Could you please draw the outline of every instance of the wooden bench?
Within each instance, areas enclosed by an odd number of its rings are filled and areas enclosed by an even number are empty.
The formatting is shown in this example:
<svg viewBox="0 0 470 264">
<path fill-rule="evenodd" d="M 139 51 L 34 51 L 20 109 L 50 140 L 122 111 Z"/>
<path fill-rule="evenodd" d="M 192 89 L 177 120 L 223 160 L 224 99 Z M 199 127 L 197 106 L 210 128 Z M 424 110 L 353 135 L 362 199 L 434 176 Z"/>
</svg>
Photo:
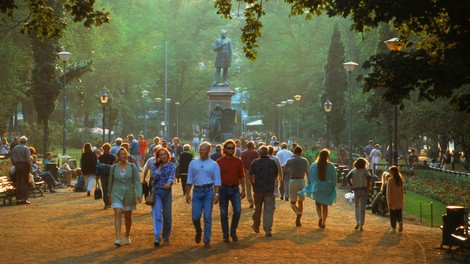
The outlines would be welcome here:
<svg viewBox="0 0 470 264">
<path fill-rule="evenodd" d="M 45 183 L 43 179 L 39 176 L 35 176 L 34 179 L 34 184 L 30 184 L 30 195 L 32 195 L 35 199 L 36 195 L 43 196 L 44 196 L 44 192 L 46 189 Z"/>
<path fill-rule="evenodd" d="M 15 197 L 15 188 L 13 182 L 11 182 L 9 177 L 5 176 L 0 176 L 0 199 L 3 198 L 3 203 L 5 206 L 7 199 L 9 202 L 11 206 L 12 204 L 12 198 Z"/>
</svg>

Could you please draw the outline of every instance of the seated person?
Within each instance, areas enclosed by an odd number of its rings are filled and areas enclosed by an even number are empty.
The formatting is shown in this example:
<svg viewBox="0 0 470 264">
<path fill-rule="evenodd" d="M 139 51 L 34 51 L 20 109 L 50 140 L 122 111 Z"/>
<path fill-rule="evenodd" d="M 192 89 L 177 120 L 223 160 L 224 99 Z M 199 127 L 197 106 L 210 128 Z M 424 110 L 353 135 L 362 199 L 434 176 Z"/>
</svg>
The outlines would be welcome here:
<svg viewBox="0 0 470 264">
<path fill-rule="evenodd" d="M 50 193 L 52 193 L 56 192 L 54 189 L 54 187 L 56 187 L 60 185 L 49 171 L 42 172 L 39 168 L 36 162 L 37 162 L 37 157 L 36 155 L 32 155 L 31 157 L 32 161 L 32 173 L 34 177 L 38 176 L 42 178 L 46 183 Z"/>
<path fill-rule="evenodd" d="M 387 182 L 391 175 L 387 172 L 383 172 L 382 177 L 382 185 L 380 191 L 379 191 L 370 205 L 367 205 L 367 209 L 370 209 L 377 208 L 377 213 L 382 215 L 386 214 L 387 210 L 386 191 L 387 186 Z"/>
</svg>

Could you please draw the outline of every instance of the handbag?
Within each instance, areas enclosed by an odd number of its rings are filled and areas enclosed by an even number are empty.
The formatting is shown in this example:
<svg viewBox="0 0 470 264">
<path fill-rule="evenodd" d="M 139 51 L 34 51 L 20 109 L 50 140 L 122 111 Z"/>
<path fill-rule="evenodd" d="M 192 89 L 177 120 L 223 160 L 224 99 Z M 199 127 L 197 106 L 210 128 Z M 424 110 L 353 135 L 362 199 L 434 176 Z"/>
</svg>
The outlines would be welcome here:
<svg viewBox="0 0 470 264">
<path fill-rule="evenodd" d="M 99 184 L 99 181 L 97 181 L 97 183 L 94 193 L 94 199 L 97 200 L 102 199 L 102 191 Z"/>
<path fill-rule="evenodd" d="M 145 198 L 145 204 L 151 206 L 153 206 L 155 202 L 155 195 L 152 187 L 150 194 Z"/>
</svg>

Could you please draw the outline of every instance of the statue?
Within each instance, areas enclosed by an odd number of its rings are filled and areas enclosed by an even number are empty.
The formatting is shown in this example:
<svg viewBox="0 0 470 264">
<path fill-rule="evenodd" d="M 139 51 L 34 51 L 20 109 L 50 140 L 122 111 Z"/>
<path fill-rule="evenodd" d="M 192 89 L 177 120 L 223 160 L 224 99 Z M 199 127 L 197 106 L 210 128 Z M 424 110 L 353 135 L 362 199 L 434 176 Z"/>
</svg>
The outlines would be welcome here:
<svg viewBox="0 0 470 264">
<path fill-rule="evenodd" d="M 217 53 L 215 61 L 215 65 L 216 71 L 215 79 L 212 85 L 218 85 L 219 83 L 221 70 L 223 67 L 223 84 L 228 84 L 228 69 L 231 65 L 232 55 L 232 43 L 230 39 L 226 37 L 226 31 L 222 29 L 221 33 L 221 37 L 216 40 L 213 46 L 213 48 Z"/>
<path fill-rule="evenodd" d="M 211 110 L 210 121 L 209 136 L 211 141 L 222 141 L 221 133 L 222 125 L 222 109 L 220 105 L 218 104 L 217 103 L 212 111 Z"/>
</svg>

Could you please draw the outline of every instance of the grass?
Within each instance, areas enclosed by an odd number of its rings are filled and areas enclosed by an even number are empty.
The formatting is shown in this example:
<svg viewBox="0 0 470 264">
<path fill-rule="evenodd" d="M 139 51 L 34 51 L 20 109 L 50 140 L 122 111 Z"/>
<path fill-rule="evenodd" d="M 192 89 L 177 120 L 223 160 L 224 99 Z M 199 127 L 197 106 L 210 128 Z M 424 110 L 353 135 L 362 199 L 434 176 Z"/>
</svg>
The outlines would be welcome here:
<svg viewBox="0 0 470 264">
<path fill-rule="evenodd" d="M 410 191 L 406 191 L 405 198 L 405 213 L 413 215 L 419 218 L 420 216 L 420 202 L 422 202 L 422 222 L 428 225 L 431 225 L 431 214 L 430 203 L 433 202 L 433 226 L 440 226 L 442 223 L 442 214 L 446 214 L 446 205 L 440 202 L 424 196 Z"/>
</svg>

